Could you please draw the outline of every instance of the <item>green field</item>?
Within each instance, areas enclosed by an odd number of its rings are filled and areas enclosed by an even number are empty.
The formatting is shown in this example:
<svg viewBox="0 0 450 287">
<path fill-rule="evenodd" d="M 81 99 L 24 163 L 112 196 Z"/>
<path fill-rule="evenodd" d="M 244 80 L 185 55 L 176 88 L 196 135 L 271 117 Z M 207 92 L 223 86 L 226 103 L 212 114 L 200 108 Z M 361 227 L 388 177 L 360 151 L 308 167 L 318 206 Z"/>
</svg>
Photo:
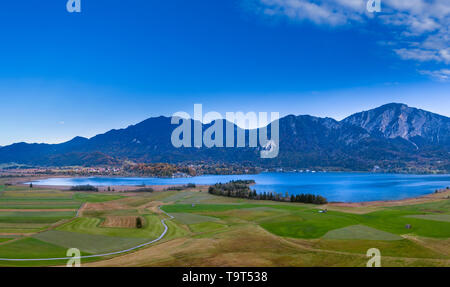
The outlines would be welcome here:
<svg viewBox="0 0 450 287">
<path fill-rule="evenodd" d="M 90 193 L 49 190 L 16 186 L 0 187 L 0 258 L 37 258 L 64 257 L 68 248 L 79 248 L 84 255 L 106 253 L 126 249 L 158 238 L 165 229 L 160 220 L 165 219 L 169 230 L 160 242 L 122 256 L 103 261 L 104 257 L 81 261 L 88 265 L 102 266 L 103 262 L 113 266 L 364 266 L 366 261 L 365 252 L 371 248 L 380 248 L 385 266 L 450 266 L 450 199 L 411 205 L 370 208 L 363 212 L 365 207 L 347 208 L 343 211 L 331 208 L 327 213 L 320 213 L 320 206 L 304 204 L 246 200 L 214 196 L 199 190 L 153 192 L 126 196 L 115 193 Z M 140 217 L 143 221 L 143 227 L 115 225 L 106 227 L 104 223 L 116 217 Z M 64 265 L 65 261 L 49 262 L 0 262 L 0 266 L 33 266 Z M 154 207 L 159 206 L 175 218 L 171 219 Z M 78 208 L 88 207 L 76 217 Z"/>
<path fill-rule="evenodd" d="M 37 234 L 37 235 L 33 237 L 42 241 L 67 248 L 77 248 L 87 253 L 98 254 L 122 250 L 133 247 L 146 241 L 145 239 L 140 238 L 136 238 L 100 235 L 77 232 L 71 232 L 55 230 L 52 230 Z"/>
<path fill-rule="evenodd" d="M 317 209 L 310 206 L 291 206 L 272 204 L 273 205 L 251 204 L 233 204 L 225 205 L 199 204 L 194 206 L 183 204 L 177 204 L 162 207 L 164 211 L 172 213 L 189 213 L 212 216 L 214 215 L 220 218 L 238 218 L 257 221 L 259 225 L 270 232 L 283 237 L 304 238 L 317 238 L 321 237 L 331 230 L 342 228 L 348 226 L 361 224 L 390 233 L 398 235 L 412 233 L 420 236 L 436 238 L 450 238 L 450 222 L 426 220 L 422 218 L 411 217 L 415 213 L 414 208 L 421 208 L 416 206 L 410 209 L 404 208 L 385 208 L 382 210 L 365 214 L 354 214 L 334 211 L 330 211 L 326 213 L 319 213 Z M 262 216 L 252 215 L 251 209 L 254 209 L 254 213 L 266 213 Z M 412 225 L 412 229 L 405 229 L 406 224 Z M 247 213 L 244 217 L 243 214 L 244 209 Z M 269 216 L 265 217 L 269 212 Z M 265 208 L 266 212 L 261 207 Z"/>
<path fill-rule="evenodd" d="M 105 194 L 85 193 L 74 193 L 72 197 L 73 199 L 83 203 L 88 202 L 96 203 L 101 202 L 105 202 L 119 199 L 124 197 L 119 195 Z"/>
<path fill-rule="evenodd" d="M 44 230 L 50 226 L 50 224 L 44 223 L 15 223 L 10 222 L 6 223 L 0 223 L 0 233 L 26 233 L 24 234 L 38 232 Z"/>
<path fill-rule="evenodd" d="M 348 226 L 343 228 L 331 230 L 322 237 L 325 239 L 332 239 L 353 240 L 379 240 L 383 241 L 402 240 L 403 238 L 397 235 L 379 230 L 369 227 L 362 225 L 354 225 Z"/>
<path fill-rule="evenodd" d="M 201 222 L 203 223 L 199 223 L 191 224 L 189 226 L 190 230 L 195 233 L 201 233 L 218 230 L 227 227 L 226 225 L 214 222 Z"/>
<path fill-rule="evenodd" d="M 94 217 L 84 217 L 78 218 L 55 229 L 55 230 L 87 234 L 108 236 L 115 237 L 137 238 L 148 239 L 150 240 L 158 237 L 162 233 L 164 229 L 162 225 L 158 216 L 154 215 L 144 215 L 145 220 L 143 228 L 139 229 L 135 228 L 123 228 L 101 227 L 102 219 Z"/>
<path fill-rule="evenodd" d="M 190 225 L 188 224 L 193 224 L 205 222 L 214 221 L 218 220 L 218 218 L 208 216 L 200 215 L 189 213 L 173 213 L 170 215 L 174 216 L 177 221 L 183 224 Z"/>
<path fill-rule="evenodd" d="M 415 218 L 429 220 L 445 222 L 450 222 L 450 214 L 427 214 L 423 215 L 410 215 L 406 217 Z"/>
<path fill-rule="evenodd" d="M 82 203 L 74 201 L 54 202 L 17 202 L 11 201 L 13 202 L 4 202 L 0 203 L 0 211 L 3 209 L 24 209 L 22 210 L 31 209 L 76 209 L 80 208 L 81 204 Z"/>
<path fill-rule="evenodd" d="M 87 202 L 96 203 L 121 199 L 123 196 L 115 194 L 108 194 L 78 193 L 63 191 L 34 188 L 32 189 L 20 186 L 0 186 L 0 258 L 37 258 L 64 257 L 68 248 L 79 246 L 83 254 L 91 254 L 97 251 L 110 251 L 124 246 L 129 247 L 146 240 L 146 238 L 140 239 L 112 237 L 93 236 L 80 233 L 67 233 L 56 230 L 59 226 L 74 220 L 78 209 Z M 64 263 L 64 261 L 56 262 L 0 262 L 0 266 L 29 266 L 52 265 L 56 263 Z M 153 230 L 155 234 L 160 230 Z M 87 248 L 84 246 L 92 246 Z"/>
<path fill-rule="evenodd" d="M 23 238 L 23 239 L 9 243 L 4 245 L 0 245 L 0 254 L 2 258 L 42 258 L 65 257 L 67 249 L 60 246 L 44 242 L 40 240 L 33 238 Z"/>
<path fill-rule="evenodd" d="M 7 211 L 0 211 L 0 223 L 54 223 L 62 219 L 69 219 L 75 216 L 76 212 L 66 211 L 41 211 L 31 212 L 13 211 L 15 212 Z"/>
<path fill-rule="evenodd" d="M 0 243 L 2 243 L 6 242 L 10 240 L 12 240 L 12 238 L 0 238 Z"/>
</svg>

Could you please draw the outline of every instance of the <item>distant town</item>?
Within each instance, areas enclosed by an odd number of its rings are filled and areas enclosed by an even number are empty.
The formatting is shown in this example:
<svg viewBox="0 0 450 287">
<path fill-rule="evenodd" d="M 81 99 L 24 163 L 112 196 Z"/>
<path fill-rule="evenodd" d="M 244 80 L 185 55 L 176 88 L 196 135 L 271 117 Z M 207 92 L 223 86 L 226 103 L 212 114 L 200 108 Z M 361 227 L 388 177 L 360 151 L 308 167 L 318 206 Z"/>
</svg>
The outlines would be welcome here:
<svg viewBox="0 0 450 287">
<path fill-rule="evenodd" d="M 11 177 L 64 176 L 79 176 L 83 177 L 90 176 L 120 176 L 125 177 L 129 176 L 146 177 L 173 178 L 183 178 L 204 175 L 227 175 L 250 174 L 257 174 L 263 172 L 288 172 L 305 173 L 328 172 L 355 172 L 351 170 L 326 167 L 300 168 L 296 169 L 287 167 L 270 168 L 237 164 L 219 163 L 204 163 L 182 164 L 156 163 L 134 163 L 128 162 L 120 166 L 78 166 L 48 167 L 30 166 L 14 164 L 0 165 L 0 178 Z M 372 170 L 361 172 L 384 173 L 411 173 L 411 170 L 399 168 L 386 169 L 379 166 L 374 166 Z M 440 173 L 429 169 L 428 171 L 414 172 L 420 174 Z"/>
</svg>

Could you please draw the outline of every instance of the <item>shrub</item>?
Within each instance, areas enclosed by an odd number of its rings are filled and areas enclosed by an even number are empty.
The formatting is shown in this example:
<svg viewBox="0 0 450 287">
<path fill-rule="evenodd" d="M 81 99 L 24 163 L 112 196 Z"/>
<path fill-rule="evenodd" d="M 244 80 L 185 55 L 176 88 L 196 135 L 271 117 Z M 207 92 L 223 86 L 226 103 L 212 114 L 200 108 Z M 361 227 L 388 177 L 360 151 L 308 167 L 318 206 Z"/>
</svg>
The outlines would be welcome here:
<svg viewBox="0 0 450 287">
<path fill-rule="evenodd" d="M 134 190 L 130 190 L 129 192 L 154 192 L 154 189 L 149 187 L 147 188 L 142 188 Z"/>
<path fill-rule="evenodd" d="M 188 184 L 180 186 L 171 186 L 165 189 L 168 191 L 181 191 L 185 189 L 191 188 L 195 188 L 196 186 L 196 185 L 192 183 L 188 183 Z"/>
<path fill-rule="evenodd" d="M 183 187 L 185 186 L 171 186 L 165 189 L 168 191 L 180 191 L 186 188 Z"/>
<path fill-rule="evenodd" d="M 143 226 L 141 217 L 137 217 L 136 220 L 136 228 L 142 228 Z"/>
<path fill-rule="evenodd" d="M 72 186 L 70 190 L 73 191 L 87 191 L 98 192 L 98 188 L 95 187 L 90 185 L 79 185 L 77 186 Z"/>
</svg>

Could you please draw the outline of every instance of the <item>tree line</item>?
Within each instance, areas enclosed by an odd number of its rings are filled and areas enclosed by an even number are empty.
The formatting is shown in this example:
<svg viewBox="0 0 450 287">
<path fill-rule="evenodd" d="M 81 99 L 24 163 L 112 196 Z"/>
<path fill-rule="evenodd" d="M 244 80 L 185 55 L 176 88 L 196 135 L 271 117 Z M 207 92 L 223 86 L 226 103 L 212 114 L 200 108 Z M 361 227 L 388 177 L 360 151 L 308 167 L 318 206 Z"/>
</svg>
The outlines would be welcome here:
<svg viewBox="0 0 450 287">
<path fill-rule="evenodd" d="M 195 188 L 196 186 L 196 184 L 190 183 L 187 184 L 179 186 L 170 186 L 165 189 L 165 190 L 170 191 L 180 191 L 191 188 Z"/>
<path fill-rule="evenodd" d="M 281 193 L 276 193 L 268 192 L 258 193 L 250 188 L 250 185 L 256 183 L 252 180 L 237 180 L 235 181 L 231 181 L 227 183 L 220 183 L 210 186 L 208 190 L 209 194 L 231 197 L 244 198 L 258 200 L 266 200 L 288 202 L 296 202 L 316 204 L 326 204 L 328 200 L 324 197 L 319 195 L 307 194 L 293 195 L 289 196 L 287 192 L 284 197 Z"/>
<path fill-rule="evenodd" d="M 300 194 L 298 195 L 291 195 L 290 197 L 290 201 L 293 202 L 309 203 L 314 204 L 326 204 L 328 203 L 326 198 L 322 196 L 318 195 L 310 194 Z"/>
<path fill-rule="evenodd" d="M 91 185 L 79 185 L 75 186 L 72 186 L 70 190 L 73 191 L 86 191 L 97 192 L 99 191 L 98 188 L 95 187 Z"/>
</svg>

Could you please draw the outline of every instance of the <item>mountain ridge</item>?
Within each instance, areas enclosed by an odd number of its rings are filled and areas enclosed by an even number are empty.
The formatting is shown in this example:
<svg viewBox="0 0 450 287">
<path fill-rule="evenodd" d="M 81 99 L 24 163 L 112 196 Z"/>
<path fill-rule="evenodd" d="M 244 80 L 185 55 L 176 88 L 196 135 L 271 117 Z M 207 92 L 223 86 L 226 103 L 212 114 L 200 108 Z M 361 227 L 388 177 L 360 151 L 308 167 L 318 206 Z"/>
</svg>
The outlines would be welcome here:
<svg viewBox="0 0 450 287">
<path fill-rule="evenodd" d="M 171 134 L 175 126 L 170 123 L 171 118 L 162 116 L 151 118 L 122 129 L 114 129 L 90 138 L 77 137 L 60 144 L 37 144 L 17 143 L 0 148 L 0 163 L 17 163 L 47 166 L 82 165 L 117 165 L 126 160 L 137 162 L 161 162 L 178 163 L 211 162 L 238 163 L 266 167 L 309 168 L 320 168 L 336 170 L 356 170 L 360 171 L 371 170 L 376 166 L 387 169 L 418 170 L 422 172 L 443 171 L 450 171 L 450 118 L 398 103 L 391 103 L 369 110 L 354 114 L 340 121 L 327 117 L 323 118 L 306 115 L 288 115 L 279 119 L 280 131 L 280 152 L 277 158 L 269 160 L 259 158 L 259 148 L 178 148 L 173 147 L 170 140 Z M 203 124 L 204 131 L 210 124 Z M 235 132 L 240 128 L 234 125 Z M 221 120 L 224 126 L 226 120 Z"/>
</svg>

